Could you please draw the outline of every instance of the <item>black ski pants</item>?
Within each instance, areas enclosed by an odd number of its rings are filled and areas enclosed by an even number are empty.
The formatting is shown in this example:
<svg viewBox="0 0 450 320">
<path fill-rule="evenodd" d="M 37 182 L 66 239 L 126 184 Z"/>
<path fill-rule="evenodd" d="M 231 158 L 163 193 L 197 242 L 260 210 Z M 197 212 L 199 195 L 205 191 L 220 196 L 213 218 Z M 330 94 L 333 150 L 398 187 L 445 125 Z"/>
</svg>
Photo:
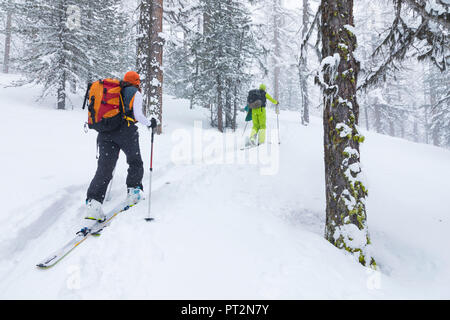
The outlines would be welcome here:
<svg viewBox="0 0 450 320">
<path fill-rule="evenodd" d="M 112 178 L 113 172 L 119 157 L 120 149 L 124 152 L 129 166 L 126 183 L 128 188 L 139 188 L 143 189 L 142 181 L 144 173 L 143 163 L 140 151 L 139 142 L 139 135 L 137 126 L 134 124 L 128 124 L 125 120 L 119 129 L 109 132 L 103 132 L 98 134 L 97 141 L 99 154 L 97 170 L 95 175 L 87 191 L 87 199 L 94 199 L 103 203 L 108 186 Z"/>
</svg>

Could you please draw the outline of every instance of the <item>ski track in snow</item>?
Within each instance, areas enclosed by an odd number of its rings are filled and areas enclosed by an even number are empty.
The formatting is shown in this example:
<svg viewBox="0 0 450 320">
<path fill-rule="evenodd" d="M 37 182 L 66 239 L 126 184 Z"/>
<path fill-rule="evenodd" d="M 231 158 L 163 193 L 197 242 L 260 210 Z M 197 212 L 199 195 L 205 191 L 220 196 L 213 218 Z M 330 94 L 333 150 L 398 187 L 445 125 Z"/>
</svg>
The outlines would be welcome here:
<svg viewBox="0 0 450 320">
<path fill-rule="evenodd" d="M 37 239 L 45 232 L 51 229 L 54 224 L 57 223 L 62 214 L 68 211 L 73 202 L 73 197 L 70 196 L 75 192 L 81 190 L 82 187 L 73 186 L 75 187 L 69 187 L 64 190 L 62 195 L 55 200 L 40 214 L 38 218 L 16 232 L 15 237 L 6 241 L 2 241 L 2 246 L 0 249 L 0 255 L 12 255 L 24 250 L 29 241 Z"/>
</svg>

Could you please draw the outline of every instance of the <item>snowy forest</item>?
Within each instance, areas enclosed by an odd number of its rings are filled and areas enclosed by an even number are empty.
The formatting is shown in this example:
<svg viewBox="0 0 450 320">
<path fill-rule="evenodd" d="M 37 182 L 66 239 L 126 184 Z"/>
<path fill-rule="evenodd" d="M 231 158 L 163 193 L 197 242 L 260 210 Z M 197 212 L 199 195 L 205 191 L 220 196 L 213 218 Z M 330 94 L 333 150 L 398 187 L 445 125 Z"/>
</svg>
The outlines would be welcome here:
<svg viewBox="0 0 450 320">
<path fill-rule="evenodd" d="M 34 108 L 43 113 L 51 109 L 56 120 L 65 115 L 76 117 L 89 84 L 96 80 L 110 78 L 122 79 L 126 72 L 133 70 L 140 74 L 145 116 L 158 119 L 155 144 L 174 130 L 181 118 L 190 120 L 200 114 L 205 126 L 219 136 L 231 132 L 240 137 L 245 135 L 249 91 L 264 85 L 277 104 L 266 102 L 272 127 L 278 126 L 278 144 L 273 140 L 267 144 L 284 152 L 280 167 L 289 163 L 289 168 L 305 167 L 282 178 L 283 185 L 277 189 L 258 189 L 269 194 L 286 191 L 286 206 L 300 196 L 291 194 L 298 186 L 318 192 L 320 201 L 314 203 L 314 226 L 318 226 L 321 237 L 365 268 L 393 274 L 399 262 L 380 249 L 381 223 L 372 230 L 371 213 L 382 211 L 383 197 L 377 199 L 378 206 L 368 203 L 371 195 L 375 199 L 382 187 L 375 187 L 365 179 L 366 160 L 369 156 L 382 161 L 391 181 L 395 181 L 404 163 L 394 158 L 401 148 L 389 146 L 365 153 L 368 135 L 375 141 L 388 138 L 402 146 L 432 147 L 442 160 L 442 180 L 447 174 L 450 145 L 450 0 L 87 0 L 0 0 L 0 70 L 9 82 L 1 85 L 7 90 L 39 91 L 31 104 L 51 106 L 46 109 Z M 319 172 L 313 178 L 307 173 L 309 151 L 317 148 L 312 172 Z M 427 171 L 433 166 L 431 161 L 426 167 L 414 168 L 412 159 L 405 177 L 422 170 Z M 448 191 L 448 179 L 434 186 Z M 437 196 L 430 191 L 419 195 L 416 199 Z M 435 219 L 447 224 L 448 213 Z M 299 163 L 292 163 L 288 155 L 299 156 Z M 175 188 L 168 178 L 162 188 Z M 401 197 L 406 203 L 412 195 L 405 192 Z M 168 161 L 170 152 L 167 146 L 162 152 Z M 449 297 L 448 292 L 441 290 L 437 297 Z M 408 212 L 399 206 L 392 206 L 393 211 Z M 239 191 L 233 189 L 229 195 L 233 200 Z M 176 192 L 196 190 L 196 185 Z M 242 170 L 236 181 L 247 177 Z M 158 208 L 158 193 L 153 208 Z M 0 273 L 9 267 L 0 265 Z M 406 186 L 412 177 L 398 187 Z M 321 131 L 317 140 L 314 133 Z M 168 202 L 177 200 L 168 196 Z M 285 209 L 275 208 L 274 213 Z M 281 200 L 270 204 L 276 206 Z"/>
<path fill-rule="evenodd" d="M 278 108 L 297 111 L 299 121 L 304 125 L 308 125 L 309 113 L 321 115 L 324 107 L 319 86 L 314 82 L 323 59 L 323 27 L 326 23 L 322 8 L 334 5 L 330 2 L 281 0 L 227 1 L 148 1 L 104 0 L 93 3 L 89 1 L 33 1 L 3 0 L 1 21 L 4 44 L 2 48 L 2 71 L 27 75 L 27 81 L 44 84 L 43 96 L 50 94 L 56 97 L 58 109 L 67 109 L 73 107 L 67 99 L 67 92 L 75 92 L 94 79 L 121 75 L 131 68 L 146 74 L 145 91 L 147 114 L 157 113 L 162 120 L 162 90 L 177 97 L 190 99 L 190 108 L 196 106 L 210 109 L 210 124 L 222 131 L 226 128 L 236 129 L 236 117 L 245 104 L 248 89 L 262 81 L 270 85 L 274 97 L 282 102 Z M 390 0 L 370 1 L 360 0 L 350 4 L 354 13 L 348 24 L 355 37 L 354 54 L 359 63 L 358 71 L 354 76 L 358 78 L 357 95 L 360 106 L 359 125 L 369 130 L 414 141 L 450 148 L 448 48 L 448 2 L 444 0 Z M 164 73 L 160 70 L 157 64 L 163 64 Z"/>
</svg>

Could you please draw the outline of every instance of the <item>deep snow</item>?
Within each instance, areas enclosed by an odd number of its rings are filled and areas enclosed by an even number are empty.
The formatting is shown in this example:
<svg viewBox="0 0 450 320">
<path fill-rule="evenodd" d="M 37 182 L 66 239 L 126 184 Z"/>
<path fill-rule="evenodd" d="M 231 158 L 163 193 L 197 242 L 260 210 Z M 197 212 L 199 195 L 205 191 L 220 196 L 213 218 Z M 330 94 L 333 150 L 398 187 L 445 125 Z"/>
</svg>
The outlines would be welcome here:
<svg viewBox="0 0 450 320">
<path fill-rule="evenodd" d="M 1 110 L 7 115 L 0 126 L 2 148 L 0 152 L 0 196 L 3 209 L 0 214 L 0 299 L 252 299 L 383 299 L 450 298 L 450 255 L 448 236 L 450 213 L 446 201 L 450 187 L 450 151 L 367 132 L 361 151 L 363 170 L 368 188 L 368 223 L 379 273 L 365 268 L 344 252 L 335 248 L 323 238 L 325 207 L 322 131 L 321 119 L 313 117 L 310 127 L 300 126 L 298 113 L 281 112 L 280 119 L 282 145 L 277 144 L 276 130 L 268 132 L 271 139 L 268 155 L 255 161 L 258 150 L 241 151 L 243 123 L 235 135 L 222 135 L 208 125 L 208 115 L 205 109 L 189 110 L 187 101 L 164 97 L 164 134 L 155 138 L 152 211 L 156 221 L 146 224 L 147 201 L 116 218 L 99 238 L 90 238 L 52 269 L 40 271 L 35 264 L 70 239 L 83 224 L 85 192 L 96 168 L 95 132 L 83 133 L 86 114 L 79 108 L 81 97 L 71 96 L 76 110 L 56 111 L 51 98 L 35 103 L 40 88 L 3 88 L 17 76 L 0 77 Z M 125 197 L 126 161 L 121 154 L 112 190 L 112 202 L 104 205 L 109 208 Z M 147 187 L 150 145 L 149 132 L 141 127 L 141 144 L 146 170 L 144 183 Z M 276 129 L 276 115 L 269 108 L 268 119 L 270 129 Z"/>
</svg>

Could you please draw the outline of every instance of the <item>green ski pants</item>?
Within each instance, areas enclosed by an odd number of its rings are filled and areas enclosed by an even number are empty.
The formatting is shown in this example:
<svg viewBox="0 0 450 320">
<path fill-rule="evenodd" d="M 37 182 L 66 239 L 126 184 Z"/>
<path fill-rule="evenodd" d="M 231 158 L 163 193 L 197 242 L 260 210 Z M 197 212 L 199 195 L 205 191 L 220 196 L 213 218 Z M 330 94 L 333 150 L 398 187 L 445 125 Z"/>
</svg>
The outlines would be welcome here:
<svg viewBox="0 0 450 320">
<path fill-rule="evenodd" d="M 251 139 L 253 143 L 256 143 L 256 139 L 258 135 L 258 144 L 262 144 L 265 142 L 266 136 L 266 108 L 264 107 L 260 107 L 262 108 L 258 108 L 252 109 L 252 113 L 253 127 L 251 133 L 250 139 Z"/>
</svg>

